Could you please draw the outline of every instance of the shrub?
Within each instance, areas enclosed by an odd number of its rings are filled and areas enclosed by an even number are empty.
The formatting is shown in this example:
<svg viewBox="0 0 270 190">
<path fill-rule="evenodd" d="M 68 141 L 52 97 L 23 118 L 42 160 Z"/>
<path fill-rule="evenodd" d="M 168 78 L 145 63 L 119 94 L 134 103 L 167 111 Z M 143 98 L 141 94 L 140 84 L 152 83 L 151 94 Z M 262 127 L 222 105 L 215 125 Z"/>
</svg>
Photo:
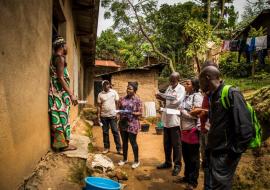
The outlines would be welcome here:
<svg viewBox="0 0 270 190">
<path fill-rule="evenodd" d="M 229 52 L 222 54 L 220 58 L 220 62 L 219 66 L 221 71 L 224 76 L 235 77 L 237 78 L 242 77 L 247 77 L 251 75 L 251 72 L 252 64 L 247 63 L 245 58 L 243 57 L 242 56 L 239 64 L 238 61 L 238 53 L 236 52 Z"/>
</svg>

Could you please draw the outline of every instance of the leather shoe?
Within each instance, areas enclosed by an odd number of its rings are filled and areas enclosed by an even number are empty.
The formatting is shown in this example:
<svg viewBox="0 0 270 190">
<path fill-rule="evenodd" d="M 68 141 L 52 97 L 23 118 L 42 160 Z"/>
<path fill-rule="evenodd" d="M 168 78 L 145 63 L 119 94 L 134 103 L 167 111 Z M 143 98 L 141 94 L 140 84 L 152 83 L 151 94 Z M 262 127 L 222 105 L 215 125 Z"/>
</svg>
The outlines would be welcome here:
<svg viewBox="0 0 270 190">
<path fill-rule="evenodd" d="M 165 162 L 165 163 L 162 164 L 157 166 L 157 169 L 167 169 L 172 167 L 172 165 Z"/>
<path fill-rule="evenodd" d="M 172 176 L 176 176 L 180 173 L 181 169 L 181 167 L 179 166 L 175 166 L 172 172 Z"/>
</svg>

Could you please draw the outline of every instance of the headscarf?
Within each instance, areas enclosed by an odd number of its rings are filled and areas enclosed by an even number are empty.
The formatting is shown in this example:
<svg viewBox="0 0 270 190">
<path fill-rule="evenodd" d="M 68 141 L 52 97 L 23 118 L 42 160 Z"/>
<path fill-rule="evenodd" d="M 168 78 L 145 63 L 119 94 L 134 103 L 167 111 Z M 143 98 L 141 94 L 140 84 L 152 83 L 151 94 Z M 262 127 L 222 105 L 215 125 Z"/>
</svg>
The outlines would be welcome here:
<svg viewBox="0 0 270 190">
<path fill-rule="evenodd" d="M 63 37 L 59 36 L 57 36 L 53 42 L 53 47 L 61 46 L 62 45 L 66 44 L 66 42 Z"/>
<path fill-rule="evenodd" d="M 128 85 L 133 87 L 134 91 L 136 92 L 138 88 L 138 82 L 136 81 L 132 82 L 128 82 Z"/>
</svg>

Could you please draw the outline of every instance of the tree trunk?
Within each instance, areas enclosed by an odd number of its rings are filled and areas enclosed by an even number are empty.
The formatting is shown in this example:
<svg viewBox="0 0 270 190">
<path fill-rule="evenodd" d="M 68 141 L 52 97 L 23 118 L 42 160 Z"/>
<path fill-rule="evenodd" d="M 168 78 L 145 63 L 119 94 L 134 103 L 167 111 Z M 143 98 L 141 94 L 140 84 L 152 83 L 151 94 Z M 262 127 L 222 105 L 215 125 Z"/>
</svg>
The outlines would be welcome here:
<svg viewBox="0 0 270 190">
<path fill-rule="evenodd" d="M 210 25 L 211 23 L 210 24 L 211 20 L 211 0 L 207 0 L 207 24 Z"/>
<path fill-rule="evenodd" d="M 253 55 L 252 56 L 252 82 L 254 82 L 255 70 L 255 59 Z"/>
<path fill-rule="evenodd" d="M 199 59 L 197 55 L 197 52 L 195 58 L 197 69 L 198 75 L 200 72 L 200 64 Z"/>
</svg>

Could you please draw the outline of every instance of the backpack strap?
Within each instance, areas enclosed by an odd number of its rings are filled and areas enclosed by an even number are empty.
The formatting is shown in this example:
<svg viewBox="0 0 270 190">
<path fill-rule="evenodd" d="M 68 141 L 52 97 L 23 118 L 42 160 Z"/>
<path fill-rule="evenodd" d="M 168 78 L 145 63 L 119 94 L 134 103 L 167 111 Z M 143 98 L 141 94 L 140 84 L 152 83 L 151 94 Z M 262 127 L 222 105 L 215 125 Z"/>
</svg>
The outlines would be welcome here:
<svg viewBox="0 0 270 190">
<path fill-rule="evenodd" d="M 226 85 L 222 88 L 221 97 L 221 101 L 222 105 L 225 109 L 229 109 L 230 105 L 229 96 L 229 90 L 232 85 Z"/>
</svg>

